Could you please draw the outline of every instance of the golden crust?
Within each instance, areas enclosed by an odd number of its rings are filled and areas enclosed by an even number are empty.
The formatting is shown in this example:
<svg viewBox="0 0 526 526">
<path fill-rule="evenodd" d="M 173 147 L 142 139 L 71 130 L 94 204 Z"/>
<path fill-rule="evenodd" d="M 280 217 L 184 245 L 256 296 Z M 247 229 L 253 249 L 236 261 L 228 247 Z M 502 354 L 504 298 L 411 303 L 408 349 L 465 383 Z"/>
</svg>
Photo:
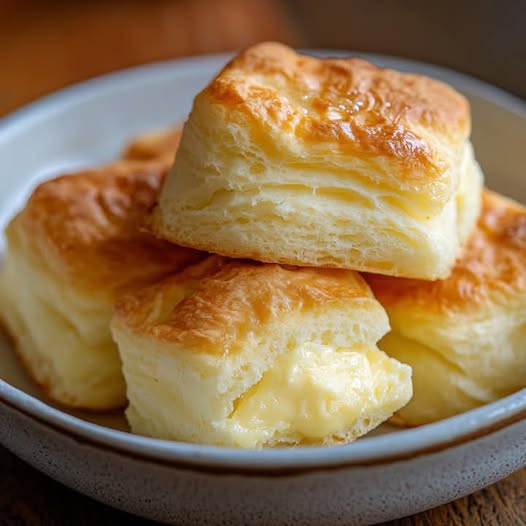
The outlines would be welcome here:
<svg viewBox="0 0 526 526">
<path fill-rule="evenodd" d="M 434 281 L 427 281 L 399 278 L 370 274 L 364 276 L 372 288 L 374 293 L 381 303 L 388 308 L 402 304 L 443 313 L 453 313 L 470 311 L 488 302 L 489 298 L 504 295 L 520 295 L 526 293 L 526 208 L 515 202 L 485 189 L 482 196 L 482 209 L 477 226 L 470 239 L 461 258 L 457 262 L 449 279 Z"/>
<path fill-rule="evenodd" d="M 212 353 L 227 353 L 241 345 L 248 334 L 294 311 L 299 312 L 317 308 L 331 303 L 356 299 L 375 301 L 369 288 L 363 279 L 355 271 L 289 267 L 272 264 L 261 264 L 254 262 L 229 260 L 218 256 L 211 256 L 205 260 L 166 280 L 121 298 L 115 308 L 115 319 L 135 331 L 160 341 L 175 343 L 184 343 L 186 347 L 204 349 Z"/>
<path fill-rule="evenodd" d="M 154 204 L 169 164 L 165 161 L 150 162 L 120 161 L 105 166 L 55 178 L 39 185 L 29 199 L 25 208 L 13 219 L 6 231 L 9 243 L 19 244 L 20 248 L 40 266 L 75 287 L 111 296 L 118 293 L 150 283 L 202 258 L 202 253 L 163 242 L 139 230 L 143 216 Z"/>
<path fill-rule="evenodd" d="M 324 144 L 334 146 L 344 153 L 350 150 L 365 157 L 381 155 L 405 168 L 404 175 L 409 182 L 414 177 L 418 183 L 423 178 L 434 180 L 439 179 L 444 173 L 443 161 L 435 150 L 437 145 L 426 139 L 426 135 L 433 134 L 439 143 L 462 144 L 470 134 L 470 108 L 465 98 L 447 85 L 427 77 L 383 69 L 358 58 L 340 59 L 335 58 L 321 59 L 298 54 L 286 46 L 276 43 L 262 43 L 246 50 L 230 62 L 200 96 L 235 110 L 237 114 L 260 122 L 263 127 L 277 127 L 317 147 Z"/>
<path fill-rule="evenodd" d="M 178 145 L 180 141 L 183 127 L 181 124 L 175 127 L 141 134 L 133 138 L 125 147 L 122 154 L 122 159 L 143 160 L 166 159 L 173 162 Z"/>
</svg>

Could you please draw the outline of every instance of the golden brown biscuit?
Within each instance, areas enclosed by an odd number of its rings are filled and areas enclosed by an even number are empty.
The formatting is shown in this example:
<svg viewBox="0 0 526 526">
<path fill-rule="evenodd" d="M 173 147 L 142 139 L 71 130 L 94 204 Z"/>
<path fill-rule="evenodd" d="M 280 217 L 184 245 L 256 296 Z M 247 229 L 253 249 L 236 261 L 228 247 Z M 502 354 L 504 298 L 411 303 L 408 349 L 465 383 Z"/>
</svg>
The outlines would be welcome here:
<svg viewBox="0 0 526 526">
<path fill-rule="evenodd" d="M 495 400 L 526 386 L 526 207 L 485 189 L 481 217 L 463 256 L 457 263 L 449 279 L 431 282 L 374 275 L 365 276 L 376 296 L 388 312 L 392 330 L 378 345 L 388 354 L 413 367 L 414 396 L 411 402 L 397 413 L 393 420 L 401 424 L 418 425 L 447 417 Z"/>
<path fill-rule="evenodd" d="M 167 162 L 149 162 L 120 161 L 103 167 L 60 177 L 43 183 L 36 188 L 25 207 L 11 222 L 7 228 L 6 265 L 1 278 L 1 318 L 16 342 L 18 351 L 31 376 L 56 401 L 71 406 L 99 410 L 122 406 L 125 401 L 125 389 L 118 352 L 109 330 L 112 304 L 116 295 L 151 283 L 201 258 L 198 252 L 162 242 L 145 233 L 139 232 L 137 227 L 146 211 L 153 205 L 167 168 Z"/>
<path fill-rule="evenodd" d="M 385 312 L 360 276 L 352 271 L 322 269 L 286 268 L 276 265 L 227 260 L 212 256 L 161 282 L 126 296 L 117 303 L 112 329 L 121 354 L 129 402 L 127 417 L 134 432 L 155 437 L 246 448 L 305 443 L 336 443 L 350 441 L 377 426 L 411 398 L 411 370 L 377 349 L 376 343 L 389 329 Z"/>
<path fill-rule="evenodd" d="M 134 137 L 125 147 L 122 155 L 123 159 L 143 160 L 165 159 L 169 161 L 173 161 L 182 133 L 182 125 L 179 126 L 147 132 Z"/>
<path fill-rule="evenodd" d="M 473 228 L 479 211 L 482 177 L 470 144 L 470 109 L 464 97 L 446 85 L 426 77 L 382 69 L 360 59 L 321 59 L 300 55 L 283 45 L 268 42 L 249 48 L 228 64 L 196 98 L 183 132 L 177 159 L 166 181 L 150 224 L 155 234 L 173 242 L 233 257 L 247 257 L 269 262 L 356 269 L 392 275 L 430 279 L 448 276 L 461 246 Z"/>
</svg>

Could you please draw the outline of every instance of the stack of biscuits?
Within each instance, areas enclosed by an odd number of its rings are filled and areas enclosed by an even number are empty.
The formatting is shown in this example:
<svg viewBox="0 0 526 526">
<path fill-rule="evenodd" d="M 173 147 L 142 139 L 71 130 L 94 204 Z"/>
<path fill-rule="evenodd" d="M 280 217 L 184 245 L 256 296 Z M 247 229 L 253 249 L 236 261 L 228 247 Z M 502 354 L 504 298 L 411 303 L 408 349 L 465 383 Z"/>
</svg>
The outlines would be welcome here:
<svg viewBox="0 0 526 526">
<path fill-rule="evenodd" d="M 196 98 L 184 128 L 135 138 L 119 160 L 105 166 L 59 177 L 37 186 L 24 209 L 7 226 L 6 264 L 1 278 L 0 303 L 2 320 L 32 378 L 59 404 L 100 411 L 124 407 L 132 432 L 160 438 L 245 448 L 350 442 L 388 420 L 397 425 L 418 425 L 444 418 L 494 400 L 526 385 L 526 208 L 485 188 L 470 140 L 470 108 L 462 94 L 431 78 L 382 69 L 359 59 L 322 59 L 301 55 L 278 43 L 263 43 L 247 49 L 231 61 Z"/>
</svg>

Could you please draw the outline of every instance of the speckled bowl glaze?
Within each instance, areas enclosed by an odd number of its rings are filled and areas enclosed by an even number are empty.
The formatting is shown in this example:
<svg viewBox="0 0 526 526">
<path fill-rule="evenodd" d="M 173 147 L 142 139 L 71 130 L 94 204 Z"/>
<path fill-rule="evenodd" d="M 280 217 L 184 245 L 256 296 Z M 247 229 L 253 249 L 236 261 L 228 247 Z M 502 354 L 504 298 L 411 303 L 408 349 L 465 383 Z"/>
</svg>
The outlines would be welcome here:
<svg viewBox="0 0 526 526">
<path fill-rule="evenodd" d="M 64 484 L 105 503 L 142 516 L 175 524 L 370 524 L 410 514 L 450 501 L 501 479 L 526 464 L 526 389 L 486 406 L 434 424 L 404 431 L 386 426 L 350 445 L 327 448 L 306 448 L 247 451 L 163 441 L 131 435 L 121 414 L 98 416 L 60 410 L 48 402 L 26 379 L 6 340 L 0 343 L 0 442 L 24 460 Z M 185 118 L 194 95 L 226 61 L 227 56 L 211 56 L 143 67 L 100 78 L 63 91 L 30 106 L 0 122 L 0 227 L 21 206 L 34 184 L 66 168 L 101 162 L 113 157 L 126 139 L 145 129 L 168 125 Z M 451 71 L 401 59 L 378 56 L 364 56 L 380 65 L 423 73 L 446 81 L 467 95 L 472 105 L 474 143 L 490 187 L 526 203 L 526 105 L 501 91 Z"/>
</svg>

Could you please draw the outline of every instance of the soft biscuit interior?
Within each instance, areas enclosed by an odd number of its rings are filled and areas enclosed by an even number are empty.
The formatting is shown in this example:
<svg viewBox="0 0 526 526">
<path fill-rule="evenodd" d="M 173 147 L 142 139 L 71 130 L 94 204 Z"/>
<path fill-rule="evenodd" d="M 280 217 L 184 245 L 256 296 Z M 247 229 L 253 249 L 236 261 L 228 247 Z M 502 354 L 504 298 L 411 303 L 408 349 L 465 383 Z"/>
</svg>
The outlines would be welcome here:
<svg viewBox="0 0 526 526">
<path fill-rule="evenodd" d="M 33 378 L 51 398 L 69 406 L 89 408 L 95 410 L 122 407 L 125 403 L 125 389 L 120 360 L 108 328 L 111 315 L 111 303 L 91 297 L 63 284 L 40 267 L 38 263 L 31 262 L 15 243 L 11 241 L 1 279 L 0 306 L 2 313 L 2 321 L 15 341 L 18 354 Z"/>
<path fill-rule="evenodd" d="M 392 329 L 378 345 L 391 356 L 411 366 L 413 370 L 414 398 L 394 416 L 393 422 L 405 425 L 420 425 L 451 416 L 498 399 L 526 386 L 526 259 L 526 208 L 492 192 L 484 190 L 481 215 L 464 253 L 448 279 L 434 282 L 398 279 L 377 275 L 365 276 L 376 296 L 388 312 Z"/>
<path fill-rule="evenodd" d="M 470 120 L 468 103 L 452 89 L 428 78 L 381 69 L 358 59 L 320 59 L 299 55 L 282 45 L 262 44 L 249 49 L 232 61 L 196 98 L 182 136 L 178 156 L 162 190 L 159 203 L 151 218 L 151 228 L 160 236 L 178 243 L 234 257 L 247 257 L 270 262 L 355 269 L 392 275 L 430 279 L 448 276 L 462 245 L 474 226 L 479 211 L 482 176 L 469 141 Z"/>
<path fill-rule="evenodd" d="M 5 268 L 0 277 L 0 307 L 2 322 L 13 339 L 18 353 L 32 378 L 56 401 L 65 405 L 93 410 L 103 410 L 122 407 L 126 400 L 124 380 L 117 348 L 112 339 L 109 326 L 115 297 L 129 290 L 147 285 L 202 258 L 199 252 L 162 242 L 139 230 L 139 224 L 147 209 L 152 206 L 167 168 L 166 162 L 119 161 L 106 166 L 63 176 L 44 182 L 35 189 L 24 209 L 11 221 L 6 230 Z"/>
<path fill-rule="evenodd" d="M 368 432 L 384 421 L 402 404 L 410 397 L 409 370 L 377 349 L 375 345 L 358 344 L 348 347 L 338 347 L 309 342 L 297 346 L 280 356 L 262 376 L 260 381 L 234 402 L 234 409 L 229 417 L 229 427 L 239 445 L 251 447 L 255 445 L 283 443 L 328 443 L 349 441 Z"/>
<path fill-rule="evenodd" d="M 134 432 L 156 437 L 203 443 L 250 448 L 285 444 L 348 442 L 376 427 L 411 398 L 411 369 L 388 357 L 376 347 L 376 342 L 389 329 L 385 313 L 358 274 L 349 271 L 285 268 L 279 266 L 229 261 L 213 256 L 177 275 L 122 299 L 117 305 L 112 325 L 114 338 L 118 343 L 127 384 L 129 404 L 127 416 Z"/>
</svg>

